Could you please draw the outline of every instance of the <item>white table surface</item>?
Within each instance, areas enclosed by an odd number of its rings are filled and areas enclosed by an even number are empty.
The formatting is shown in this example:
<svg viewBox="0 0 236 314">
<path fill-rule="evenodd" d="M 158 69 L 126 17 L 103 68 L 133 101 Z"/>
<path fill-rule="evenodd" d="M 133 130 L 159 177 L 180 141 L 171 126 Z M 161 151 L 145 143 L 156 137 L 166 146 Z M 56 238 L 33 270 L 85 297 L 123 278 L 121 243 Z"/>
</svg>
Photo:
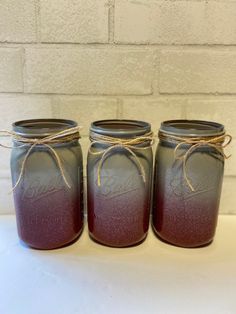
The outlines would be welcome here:
<svg viewBox="0 0 236 314">
<path fill-rule="evenodd" d="M 101 246 L 91 241 L 88 237 L 86 227 L 83 234 L 77 242 L 65 248 L 51 251 L 41 251 L 30 249 L 22 245 L 18 240 L 14 216 L 0 216 L 0 314 L 72 314 L 76 313 L 87 314 L 127 314 L 132 313 L 149 314 L 186 313 L 209 314 L 236 314 L 236 216 L 220 216 L 215 241 L 208 247 L 196 249 L 185 249 L 171 246 L 159 241 L 154 235 L 151 228 L 147 240 L 139 246 L 123 249 L 118 249 Z"/>
</svg>

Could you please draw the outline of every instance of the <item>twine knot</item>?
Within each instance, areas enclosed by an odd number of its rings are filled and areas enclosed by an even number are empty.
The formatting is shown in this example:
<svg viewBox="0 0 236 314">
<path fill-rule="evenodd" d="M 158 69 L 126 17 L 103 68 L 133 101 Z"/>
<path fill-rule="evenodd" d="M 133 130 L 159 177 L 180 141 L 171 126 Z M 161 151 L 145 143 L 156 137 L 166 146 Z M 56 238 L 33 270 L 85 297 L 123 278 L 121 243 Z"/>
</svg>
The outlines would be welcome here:
<svg viewBox="0 0 236 314">
<path fill-rule="evenodd" d="M 36 146 L 41 145 L 49 149 L 57 163 L 59 169 L 62 177 L 67 187 L 71 188 L 70 184 L 69 184 L 64 172 L 61 159 L 56 151 L 52 145 L 57 144 L 69 142 L 74 140 L 78 140 L 80 137 L 79 131 L 81 127 L 77 126 L 78 127 L 69 128 L 42 138 L 30 138 L 22 136 L 15 132 L 11 131 L 4 130 L 0 130 L 0 135 L 7 137 L 11 137 L 15 143 L 22 143 L 21 145 L 15 146 L 11 146 L 0 144 L 1 147 L 12 149 L 17 149 L 25 147 L 30 146 L 22 162 L 20 174 L 14 186 L 12 190 L 13 192 L 19 184 L 23 177 L 27 161 L 31 153 Z"/>
<path fill-rule="evenodd" d="M 207 146 L 212 148 L 216 150 L 225 160 L 231 157 L 231 155 L 226 155 L 224 152 L 224 148 L 228 146 L 232 140 L 232 136 L 228 134 L 224 134 L 220 136 L 212 137 L 203 137 L 205 138 L 199 137 L 184 137 L 176 136 L 168 134 L 165 134 L 159 131 L 159 138 L 165 141 L 177 144 L 174 150 L 174 159 L 182 160 L 184 177 L 188 185 L 192 192 L 196 191 L 195 190 L 187 173 L 187 168 L 186 164 L 188 159 L 193 152 L 198 148 L 203 146 Z M 181 150 L 183 145 L 190 145 L 190 147 L 186 149 L 185 153 L 179 154 L 179 150 Z"/>
<path fill-rule="evenodd" d="M 139 169 L 144 183 L 146 182 L 145 170 L 142 164 L 137 155 L 134 151 L 139 150 L 145 150 L 150 148 L 154 143 L 154 139 L 153 132 L 148 132 L 142 136 L 131 138 L 117 138 L 98 134 L 94 132 L 90 132 L 90 138 L 91 144 L 89 148 L 90 154 L 95 155 L 100 155 L 101 157 L 98 164 L 97 173 L 97 183 L 100 188 L 101 184 L 101 170 L 104 162 L 108 155 L 115 149 L 120 148 L 132 155 Z M 104 145 L 108 147 L 96 152 L 92 150 L 92 149 L 95 144 Z M 139 145 L 145 144 L 146 143 L 148 144 L 144 147 Z"/>
</svg>

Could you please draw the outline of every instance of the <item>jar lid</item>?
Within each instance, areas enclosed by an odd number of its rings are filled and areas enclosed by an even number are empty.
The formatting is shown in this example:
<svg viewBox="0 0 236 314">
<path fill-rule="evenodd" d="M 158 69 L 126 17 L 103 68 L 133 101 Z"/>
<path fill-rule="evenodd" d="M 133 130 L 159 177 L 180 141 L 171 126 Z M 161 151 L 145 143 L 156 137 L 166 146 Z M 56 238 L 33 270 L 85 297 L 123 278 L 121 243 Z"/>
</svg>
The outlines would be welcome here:
<svg viewBox="0 0 236 314">
<path fill-rule="evenodd" d="M 90 132 L 93 132 L 98 134 L 110 136 L 115 137 L 127 137 L 127 138 L 131 137 L 140 136 L 145 134 L 151 131 L 151 125 L 147 122 L 135 120 L 114 119 L 112 120 L 103 120 L 95 121 L 91 123 Z"/>
<path fill-rule="evenodd" d="M 198 120 L 169 120 L 161 123 L 160 132 L 173 135 L 191 137 L 197 137 L 218 136 L 223 135 L 225 132 L 224 125 L 215 122 Z"/>
<path fill-rule="evenodd" d="M 62 131 L 66 129 L 72 128 L 77 126 L 77 122 L 73 121 L 74 120 L 58 119 L 31 119 L 29 120 L 24 120 L 18 121 L 12 124 L 13 131 L 22 136 L 29 137 L 45 137 L 58 132 Z"/>
</svg>

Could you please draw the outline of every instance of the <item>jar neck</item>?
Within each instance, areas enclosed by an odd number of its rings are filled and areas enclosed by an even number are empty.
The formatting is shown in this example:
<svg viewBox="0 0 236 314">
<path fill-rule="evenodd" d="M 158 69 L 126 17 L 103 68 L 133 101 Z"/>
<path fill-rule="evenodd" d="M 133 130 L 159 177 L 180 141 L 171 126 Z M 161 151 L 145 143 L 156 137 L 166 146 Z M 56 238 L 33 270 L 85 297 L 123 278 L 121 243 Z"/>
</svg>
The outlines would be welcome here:
<svg viewBox="0 0 236 314">
<path fill-rule="evenodd" d="M 13 123 L 12 127 L 14 132 L 18 135 L 22 137 L 29 138 L 41 139 L 66 130 L 69 129 L 74 128 L 78 126 L 76 122 L 71 120 L 59 119 L 33 119 L 29 120 L 24 120 Z"/>
<path fill-rule="evenodd" d="M 104 120 L 96 121 L 91 124 L 90 131 L 90 136 L 94 134 L 103 136 L 107 136 L 117 138 L 122 138 L 124 139 L 129 138 L 133 138 L 143 136 L 151 132 L 151 125 L 148 123 L 143 121 L 131 120 L 121 120 L 115 119 L 113 120 Z"/>
<path fill-rule="evenodd" d="M 198 120 L 170 120 L 168 121 L 161 122 L 161 126 L 159 132 L 159 139 L 165 138 L 169 139 L 168 138 L 172 139 L 177 138 L 199 138 L 199 140 L 203 139 L 216 138 L 224 135 L 225 133 L 224 125 L 214 122 Z"/>
</svg>

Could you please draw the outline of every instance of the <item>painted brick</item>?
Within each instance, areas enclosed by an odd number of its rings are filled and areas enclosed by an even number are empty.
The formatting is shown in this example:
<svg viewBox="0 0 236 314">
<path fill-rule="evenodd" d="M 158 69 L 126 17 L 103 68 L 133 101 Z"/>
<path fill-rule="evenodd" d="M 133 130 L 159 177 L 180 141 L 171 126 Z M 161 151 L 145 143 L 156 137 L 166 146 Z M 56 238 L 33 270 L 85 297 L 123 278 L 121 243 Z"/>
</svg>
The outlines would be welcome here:
<svg viewBox="0 0 236 314">
<path fill-rule="evenodd" d="M 122 43 L 151 43 L 174 44 L 232 44 L 236 42 L 236 22 L 235 18 L 236 10 L 236 5 L 235 1 L 224 2 L 216 1 L 152 1 L 140 0 L 136 1 L 132 0 L 117 0 L 115 3 L 115 41 Z"/>
<path fill-rule="evenodd" d="M 75 1 L 67 0 L 59 0 L 55 1 L 41 0 L 41 40 L 44 42 L 60 42 L 101 43 L 108 42 L 108 5 L 107 0 L 79 0 Z"/>
<path fill-rule="evenodd" d="M 236 177 L 225 177 L 224 180 L 222 193 L 220 207 L 220 213 L 229 214 L 236 214 L 236 198 L 234 197 L 236 188 Z"/>
<path fill-rule="evenodd" d="M 30 119 L 39 118 L 51 118 L 52 114 L 51 101 L 49 97 L 45 96 L 36 96 L 18 95 L 6 96 L 0 95 L 0 110 L 1 114 L 0 117 L 0 121 L 1 129 L 11 130 L 12 123 L 18 120 Z"/>
<path fill-rule="evenodd" d="M 128 119 L 132 119 L 143 120 L 151 123 L 154 133 L 157 134 L 161 122 L 165 120 L 175 119 L 179 119 L 183 118 L 183 107 L 187 101 L 181 99 L 175 98 L 164 99 L 162 98 L 154 98 L 150 99 L 146 98 L 138 99 L 131 97 L 130 98 L 122 99 L 123 105 L 123 118 Z"/>
<path fill-rule="evenodd" d="M 102 49 L 64 48 L 32 49 L 28 48 L 26 51 L 26 92 L 41 93 L 83 94 L 148 94 L 152 93 L 151 86 L 153 70 L 153 54 L 147 49 L 138 50 L 136 49 Z"/>
<path fill-rule="evenodd" d="M 208 120 L 218 122 L 224 124 L 227 131 L 232 135 L 236 135 L 236 123 L 235 125 L 236 117 L 236 98 L 231 99 L 227 99 L 223 97 L 216 99 L 208 99 L 210 100 L 202 99 L 189 99 L 186 108 L 186 117 L 189 119 L 193 119 Z"/>
<path fill-rule="evenodd" d="M 236 13 L 236 1 L 209 1 L 207 4 L 207 13 L 206 18 L 208 21 L 208 26 L 207 31 L 205 30 L 206 35 L 208 38 L 208 44 L 236 44 L 236 18 L 235 20 Z"/>
<path fill-rule="evenodd" d="M 161 54 L 160 61 L 160 93 L 178 93 L 182 94 L 187 93 L 227 93 L 231 94 L 236 93 L 236 52 L 232 51 L 192 50 L 166 50 L 164 49 Z"/>
<path fill-rule="evenodd" d="M 1 154 L 0 163 L 0 179 L 7 179 L 11 178 L 10 163 L 11 149 L 0 147 L 0 156 Z M 11 138 L 2 138 L 4 137 L 0 138 L 0 144 L 10 146 L 12 146 L 12 143 Z"/>
<path fill-rule="evenodd" d="M 0 178 L 0 215 L 3 214 L 13 214 L 15 213 L 13 199 L 13 195 L 11 192 L 12 188 L 11 181 L 10 179 Z"/>
<path fill-rule="evenodd" d="M 23 90 L 22 66 L 22 51 L 21 49 L 13 48 L 0 48 L 0 92 L 22 92 Z"/>
<path fill-rule="evenodd" d="M 152 36 L 151 32 L 153 21 L 151 17 L 153 12 L 152 9 L 153 5 L 148 1 L 131 1 L 119 0 L 115 2 L 115 15 L 114 36 L 115 42 L 120 43 L 147 43 L 151 42 L 151 38 Z"/>
<path fill-rule="evenodd" d="M 18 1 L 6 0 L 0 0 L 0 42 L 32 42 L 36 41 L 36 9 L 34 0 L 22 0 Z"/>
<path fill-rule="evenodd" d="M 81 133 L 83 135 L 88 135 L 91 122 L 98 120 L 109 119 L 113 119 L 117 117 L 117 100 L 113 98 L 103 98 L 105 97 L 97 98 L 89 97 L 67 96 L 62 96 L 54 98 L 54 117 L 59 118 L 65 118 L 75 120 L 82 126 Z"/>
</svg>

